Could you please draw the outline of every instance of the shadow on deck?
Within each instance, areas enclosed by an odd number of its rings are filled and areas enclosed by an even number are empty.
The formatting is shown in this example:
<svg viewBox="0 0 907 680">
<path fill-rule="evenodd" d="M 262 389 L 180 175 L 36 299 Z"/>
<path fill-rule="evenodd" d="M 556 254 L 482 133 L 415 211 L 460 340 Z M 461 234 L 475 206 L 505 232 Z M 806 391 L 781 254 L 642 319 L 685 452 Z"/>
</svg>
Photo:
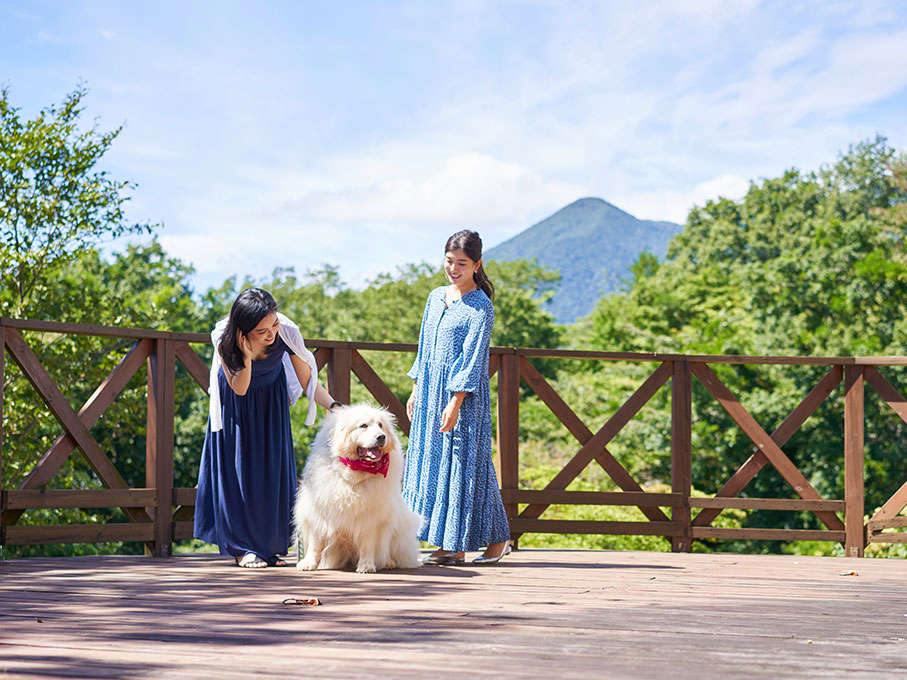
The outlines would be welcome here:
<svg viewBox="0 0 907 680">
<path fill-rule="evenodd" d="M 0 676 L 12 678 L 247 678 L 259 674 L 312 678 L 416 678 L 463 675 L 467 677 L 646 678 L 894 678 L 907 672 L 907 590 L 901 561 L 760 555 L 520 550 L 495 568 L 428 567 L 369 575 L 329 571 L 301 574 L 292 568 L 240 570 L 224 557 L 197 555 L 158 560 L 138 557 L 98 557 L 13 560 L 0 563 Z M 308 608 L 281 604 L 286 596 L 317 596 L 323 606 Z"/>
</svg>

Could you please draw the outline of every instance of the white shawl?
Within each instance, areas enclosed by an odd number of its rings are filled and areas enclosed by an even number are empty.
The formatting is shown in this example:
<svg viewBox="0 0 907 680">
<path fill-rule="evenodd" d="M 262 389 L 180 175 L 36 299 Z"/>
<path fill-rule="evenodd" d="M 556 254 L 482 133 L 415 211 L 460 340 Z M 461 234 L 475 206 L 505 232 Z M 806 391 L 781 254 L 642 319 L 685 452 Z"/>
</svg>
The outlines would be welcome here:
<svg viewBox="0 0 907 680">
<path fill-rule="evenodd" d="M 316 414 L 315 390 L 318 383 L 318 371 L 314 356 L 305 346 L 303 338 L 297 325 L 286 316 L 278 312 L 279 325 L 278 334 L 292 351 L 311 366 L 311 374 L 305 393 L 309 401 L 309 406 L 305 424 L 310 425 L 314 423 Z M 211 334 L 214 349 L 209 382 L 209 415 L 211 432 L 215 432 L 223 429 L 222 413 L 218 385 L 218 372 L 222 364 L 219 349 L 219 343 L 227 323 L 226 317 L 217 323 Z M 302 394 L 303 390 L 291 361 L 289 354 L 284 354 L 282 361 L 287 382 L 290 405 L 294 404 Z"/>
</svg>

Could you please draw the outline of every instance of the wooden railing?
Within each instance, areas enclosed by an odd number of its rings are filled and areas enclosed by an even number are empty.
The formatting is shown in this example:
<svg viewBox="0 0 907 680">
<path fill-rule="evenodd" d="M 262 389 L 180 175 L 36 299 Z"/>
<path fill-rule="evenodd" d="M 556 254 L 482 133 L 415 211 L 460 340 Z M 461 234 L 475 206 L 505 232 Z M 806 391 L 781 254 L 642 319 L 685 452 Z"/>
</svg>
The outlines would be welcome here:
<svg viewBox="0 0 907 680">
<path fill-rule="evenodd" d="M 497 448 L 502 495 L 515 539 L 528 532 L 652 535 L 667 537 L 675 551 L 690 551 L 692 539 L 817 540 L 843 542 L 847 556 L 861 556 L 868 542 L 907 542 L 907 533 L 882 532 L 907 526 L 907 518 L 898 515 L 907 504 L 907 482 L 864 524 L 864 393 L 866 383 L 907 423 L 907 400 L 882 374 L 879 367 L 907 365 L 907 357 L 806 357 L 708 356 L 495 348 L 491 350 L 489 374 L 497 374 Z M 38 460 L 18 488 L 0 491 L 0 545 L 121 541 L 144 541 L 151 556 L 168 556 L 173 541 L 191 537 L 195 488 L 174 488 L 174 405 L 176 365 L 181 364 L 202 390 L 208 390 L 209 368 L 191 345 L 210 343 L 208 335 L 0 318 L 0 387 L 3 383 L 6 354 L 20 367 L 63 430 L 53 446 Z M 551 358 L 648 363 L 656 367 L 628 399 L 593 433 L 528 359 Z M 78 412 L 73 409 L 25 339 L 22 331 L 128 338 L 135 343 Z M 693 378 L 697 379 L 753 443 L 753 453 L 710 499 L 691 496 Z M 710 366 L 729 363 L 827 366 L 827 373 L 771 435 L 761 427 Z M 845 499 L 824 499 L 781 448 L 843 381 Z M 645 490 L 608 450 L 608 444 L 669 381 L 671 405 L 671 493 L 656 493 Z M 143 364 L 147 373 L 146 488 L 130 488 L 89 431 Z M 580 448 L 542 490 L 519 488 L 519 403 L 522 380 L 576 439 Z M 310 340 L 320 370 L 325 369 L 330 392 L 341 401 L 349 401 L 352 375 L 383 405 L 395 414 L 401 429 L 408 433 L 410 424 L 403 405 L 363 356 L 362 351 L 415 352 L 414 344 L 359 343 Z M 825 529 L 719 528 L 711 525 L 724 508 L 813 512 Z M 122 507 L 129 522 L 104 524 L 17 525 L 24 510 L 42 508 L 92 508 Z M 575 521 L 540 518 L 551 504 L 637 506 L 646 521 Z M 47 485 L 61 464 L 79 448 L 106 489 L 47 489 Z M 800 497 L 796 499 L 739 497 L 741 491 L 770 464 Z M 568 485 L 595 460 L 621 491 L 567 491 Z M 3 449 L 3 394 L 0 388 L 0 454 Z"/>
</svg>

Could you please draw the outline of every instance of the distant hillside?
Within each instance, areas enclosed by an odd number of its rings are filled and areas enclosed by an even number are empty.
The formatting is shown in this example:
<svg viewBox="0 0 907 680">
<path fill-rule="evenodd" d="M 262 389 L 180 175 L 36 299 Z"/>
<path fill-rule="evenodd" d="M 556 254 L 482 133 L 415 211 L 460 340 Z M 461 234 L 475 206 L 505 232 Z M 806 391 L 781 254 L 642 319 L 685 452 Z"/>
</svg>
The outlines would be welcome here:
<svg viewBox="0 0 907 680">
<path fill-rule="evenodd" d="M 545 307 L 559 323 L 569 323 L 590 313 L 602 295 L 615 291 L 623 280 L 629 278 L 629 268 L 641 252 L 648 251 L 663 259 L 671 237 L 682 229 L 681 225 L 670 222 L 640 220 L 599 198 L 583 198 L 572 203 L 508 240 L 486 251 L 484 259 L 504 261 L 535 258 L 541 264 L 559 271 L 562 277 L 552 298 Z"/>
</svg>

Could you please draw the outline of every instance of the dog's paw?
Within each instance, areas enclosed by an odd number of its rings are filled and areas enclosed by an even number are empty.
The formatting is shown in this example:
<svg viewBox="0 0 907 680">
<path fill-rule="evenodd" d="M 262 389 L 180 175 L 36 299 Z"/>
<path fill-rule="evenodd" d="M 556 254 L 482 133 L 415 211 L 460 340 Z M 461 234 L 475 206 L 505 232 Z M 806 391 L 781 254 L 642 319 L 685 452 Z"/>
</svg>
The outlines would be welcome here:
<svg viewBox="0 0 907 680">
<path fill-rule="evenodd" d="M 397 562 L 392 558 L 391 558 L 386 561 L 384 568 L 389 569 L 396 569 L 398 566 Z"/>
<path fill-rule="evenodd" d="M 357 564 L 356 571 L 358 573 L 376 573 L 376 565 L 372 562 L 361 561 Z"/>
<path fill-rule="evenodd" d="M 316 570 L 318 565 L 317 560 L 305 558 L 297 562 L 296 568 L 300 571 L 309 571 Z"/>
</svg>

